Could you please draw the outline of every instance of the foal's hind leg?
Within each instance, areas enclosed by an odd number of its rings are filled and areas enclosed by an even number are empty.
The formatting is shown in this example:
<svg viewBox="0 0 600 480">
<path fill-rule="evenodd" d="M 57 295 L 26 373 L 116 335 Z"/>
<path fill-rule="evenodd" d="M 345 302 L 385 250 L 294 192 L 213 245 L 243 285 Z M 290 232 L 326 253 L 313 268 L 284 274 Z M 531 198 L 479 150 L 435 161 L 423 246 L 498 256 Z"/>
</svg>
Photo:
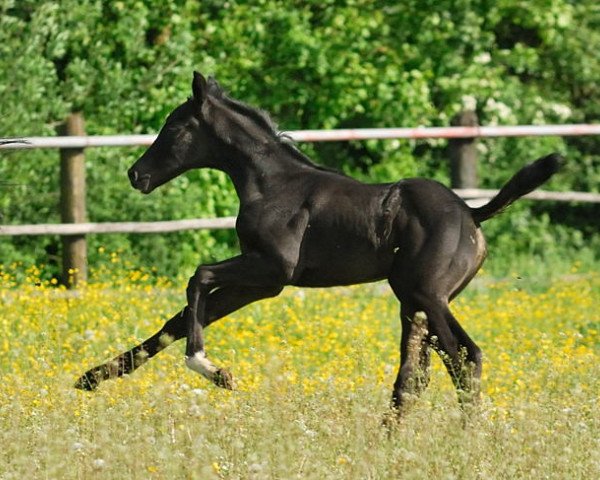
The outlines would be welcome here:
<svg viewBox="0 0 600 480">
<path fill-rule="evenodd" d="M 405 319 L 413 312 L 422 311 L 426 313 L 430 344 L 441 356 L 458 392 L 460 403 L 478 398 L 481 372 L 481 351 L 469 337 L 449 310 L 448 302 L 458 294 L 471 279 L 481 264 L 482 258 L 477 255 L 478 246 L 470 241 L 462 243 L 454 231 L 443 231 L 436 235 L 432 235 L 429 242 L 423 242 L 418 249 L 403 257 L 397 257 L 389 282 L 397 297 L 408 314 L 403 313 L 403 329 L 412 328 Z M 394 407 L 402 407 L 402 396 L 407 390 L 406 371 L 410 372 L 413 367 L 408 356 L 405 354 L 401 356 L 401 365 L 395 385 L 392 399 Z"/>
<path fill-rule="evenodd" d="M 417 294 L 415 299 L 403 301 L 413 305 L 418 305 L 418 310 L 424 311 L 427 317 L 428 337 L 428 342 L 440 355 L 448 371 L 457 390 L 461 404 L 474 401 L 478 398 L 479 394 L 482 360 L 481 351 L 477 346 L 468 336 L 451 313 L 446 302 L 431 295 L 423 296 Z M 408 394 L 420 392 L 410 385 L 411 374 L 417 366 L 404 344 L 410 336 L 414 326 L 403 319 L 403 329 L 401 349 L 401 366 L 395 383 L 392 399 L 393 405 L 398 408 L 403 407 L 403 398 Z M 422 345 L 422 350 L 428 348 Z"/>
<path fill-rule="evenodd" d="M 431 344 L 441 357 L 452 380 L 457 390 L 459 400 L 461 404 L 472 402 L 478 399 L 482 366 L 482 354 L 479 348 L 464 331 L 450 311 L 446 301 L 429 297 L 423 300 L 423 308 L 428 314 Z"/>
<path fill-rule="evenodd" d="M 99 383 L 105 380 L 129 374 L 172 343 L 185 337 L 187 333 L 186 319 L 183 309 L 165 323 L 161 329 L 152 336 L 130 350 L 121 354 L 104 364 L 94 367 L 88 371 L 77 380 L 75 387 L 80 389 L 89 390 L 95 390 Z M 210 293 L 207 303 L 207 317 L 205 327 L 225 316 L 255 301 L 269 297 L 276 296 L 282 288 L 236 287 L 226 287 Z"/>
<path fill-rule="evenodd" d="M 426 314 L 422 311 L 417 312 L 414 308 L 407 303 L 402 305 L 401 310 L 402 335 L 400 347 L 401 363 L 394 386 L 392 401 L 396 408 L 402 408 L 411 396 L 418 395 L 426 388 L 429 382 L 429 373 L 430 355 L 428 341 L 428 326 Z"/>
<path fill-rule="evenodd" d="M 457 340 L 460 349 L 459 353 L 460 355 L 458 369 L 452 364 L 445 364 L 449 371 L 459 392 L 459 400 L 461 403 L 478 401 L 480 394 L 482 367 L 482 351 L 469 336 L 450 311 L 446 304 L 445 313 L 445 317 L 448 325 Z M 454 369 L 455 375 L 451 369 Z"/>
</svg>

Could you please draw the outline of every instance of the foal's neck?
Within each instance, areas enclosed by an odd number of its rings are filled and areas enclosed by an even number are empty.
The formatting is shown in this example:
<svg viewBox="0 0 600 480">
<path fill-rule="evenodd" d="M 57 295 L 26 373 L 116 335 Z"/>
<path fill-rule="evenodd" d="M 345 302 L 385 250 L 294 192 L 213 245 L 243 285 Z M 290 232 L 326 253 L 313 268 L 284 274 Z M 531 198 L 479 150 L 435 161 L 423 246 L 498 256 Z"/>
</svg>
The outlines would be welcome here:
<svg viewBox="0 0 600 480">
<path fill-rule="evenodd" d="M 304 174 L 316 169 L 314 165 L 307 163 L 303 163 L 294 158 L 293 154 L 282 144 L 274 144 L 261 153 L 248 154 L 247 152 L 233 151 L 228 155 L 227 165 L 223 170 L 231 179 L 241 202 L 245 202 L 255 200 L 263 196 L 268 190 L 276 185 L 281 186 L 287 179 Z"/>
</svg>

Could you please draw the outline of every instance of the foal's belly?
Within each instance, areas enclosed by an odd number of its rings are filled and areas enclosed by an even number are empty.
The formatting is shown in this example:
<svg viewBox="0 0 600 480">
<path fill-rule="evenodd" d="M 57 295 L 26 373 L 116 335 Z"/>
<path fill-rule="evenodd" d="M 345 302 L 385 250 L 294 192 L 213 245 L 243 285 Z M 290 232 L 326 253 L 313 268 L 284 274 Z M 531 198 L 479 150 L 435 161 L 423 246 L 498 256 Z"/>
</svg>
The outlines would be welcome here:
<svg viewBox="0 0 600 480">
<path fill-rule="evenodd" d="M 387 278 L 387 272 L 383 269 L 377 270 L 373 269 L 366 271 L 354 272 L 354 274 L 346 274 L 349 272 L 337 271 L 326 271 L 323 269 L 306 269 L 298 279 L 293 281 L 292 285 L 300 287 L 324 287 L 343 286 L 350 285 L 373 282 Z"/>
<path fill-rule="evenodd" d="M 372 250 L 368 251 L 357 249 L 353 251 L 347 247 L 333 249 L 322 246 L 320 250 L 315 251 L 309 256 L 301 256 L 292 284 L 296 286 L 311 287 L 323 287 L 347 285 L 377 281 L 388 277 L 393 261 L 394 256 L 393 252 L 380 252 Z"/>
</svg>

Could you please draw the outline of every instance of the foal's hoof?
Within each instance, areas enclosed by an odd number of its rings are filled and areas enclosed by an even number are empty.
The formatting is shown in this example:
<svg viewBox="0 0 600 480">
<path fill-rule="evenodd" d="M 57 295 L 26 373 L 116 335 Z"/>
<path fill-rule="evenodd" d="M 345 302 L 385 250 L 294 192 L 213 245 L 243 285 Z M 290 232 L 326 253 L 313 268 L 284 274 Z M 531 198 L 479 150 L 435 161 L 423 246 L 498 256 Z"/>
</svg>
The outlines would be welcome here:
<svg viewBox="0 0 600 480">
<path fill-rule="evenodd" d="M 89 372 L 87 372 L 79 378 L 74 385 L 75 388 L 82 390 L 89 391 L 95 391 L 99 384 L 98 380 L 94 374 Z"/>
<path fill-rule="evenodd" d="M 230 390 L 234 390 L 236 386 L 234 379 L 231 373 L 227 370 L 223 368 L 219 368 L 215 373 L 213 379 L 214 384 L 222 388 Z"/>
</svg>

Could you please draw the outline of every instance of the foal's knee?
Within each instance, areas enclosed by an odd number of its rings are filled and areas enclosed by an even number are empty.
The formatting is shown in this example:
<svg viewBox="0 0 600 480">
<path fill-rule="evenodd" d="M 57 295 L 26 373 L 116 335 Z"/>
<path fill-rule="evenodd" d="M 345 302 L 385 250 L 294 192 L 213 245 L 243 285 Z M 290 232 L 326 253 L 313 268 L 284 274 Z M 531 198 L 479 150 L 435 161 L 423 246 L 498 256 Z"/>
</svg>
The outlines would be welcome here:
<svg viewBox="0 0 600 480">
<path fill-rule="evenodd" d="M 213 274 L 206 268 L 201 266 L 196 269 L 195 274 L 190 277 L 186 290 L 188 298 L 193 295 L 199 293 L 210 290 L 211 286 L 213 282 Z"/>
</svg>

